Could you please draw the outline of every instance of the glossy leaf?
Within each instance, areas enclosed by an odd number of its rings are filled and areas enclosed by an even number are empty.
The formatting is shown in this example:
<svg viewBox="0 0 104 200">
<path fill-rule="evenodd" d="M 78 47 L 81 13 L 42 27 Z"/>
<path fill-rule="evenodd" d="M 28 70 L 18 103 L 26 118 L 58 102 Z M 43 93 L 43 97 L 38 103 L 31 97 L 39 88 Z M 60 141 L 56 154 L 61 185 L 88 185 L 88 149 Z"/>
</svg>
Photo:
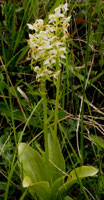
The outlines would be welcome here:
<svg viewBox="0 0 104 200">
<path fill-rule="evenodd" d="M 30 178 L 31 182 L 31 183 L 35 183 L 39 181 L 39 182 L 42 181 L 46 181 L 48 180 L 46 166 L 44 157 L 43 157 L 36 151 L 32 148 L 26 144 L 24 143 L 20 143 L 18 148 L 19 158 L 21 164 L 23 168 L 23 173 L 24 177 L 27 176 Z"/>
<path fill-rule="evenodd" d="M 71 181 L 70 182 L 73 180 L 77 180 L 76 173 L 79 178 L 83 178 L 91 176 L 93 176 L 99 171 L 97 169 L 92 166 L 81 166 L 83 167 L 79 167 L 74 170 L 73 169 L 70 173 L 67 181 Z"/>
<path fill-rule="evenodd" d="M 50 186 L 48 182 L 44 181 L 35 183 L 36 184 L 32 184 L 30 178 L 29 177 L 25 177 L 23 181 L 23 186 L 26 187 L 26 186 L 29 187 L 29 191 L 33 196 L 36 192 L 40 199 L 41 198 L 43 200 L 49 200 L 50 198 Z"/>
<path fill-rule="evenodd" d="M 78 181 L 77 177 L 80 179 L 87 177 L 96 175 L 98 171 L 97 169 L 91 166 L 81 166 L 83 167 L 79 167 L 71 171 L 69 175 L 68 179 L 59 189 L 57 197 L 57 200 L 60 198 L 64 197 L 67 193 L 67 192 L 71 187 L 71 186 L 77 182 Z"/>
<path fill-rule="evenodd" d="M 53 139 L 51 134 L 48 134 L 48 147 L 49 155 L 50 167 L 50 171 L 52 179 L 52 183 L 53 182 L 60 177 L 66 174 L 64 174 L 65 170 L 65 163 L 64 158 L 62 154 L 59 142 L 57 136 L 55 140 Z"/>
<path fill-rule="evenodd" d="M 58 190 L 64 183 L 65 176 L 64 176 L 60 178 L 55 181 L 52 186 L 51 191 L 51 195 L 50 200 L 54 200 L 52 199 L 56 200 Z"/>
</svg>

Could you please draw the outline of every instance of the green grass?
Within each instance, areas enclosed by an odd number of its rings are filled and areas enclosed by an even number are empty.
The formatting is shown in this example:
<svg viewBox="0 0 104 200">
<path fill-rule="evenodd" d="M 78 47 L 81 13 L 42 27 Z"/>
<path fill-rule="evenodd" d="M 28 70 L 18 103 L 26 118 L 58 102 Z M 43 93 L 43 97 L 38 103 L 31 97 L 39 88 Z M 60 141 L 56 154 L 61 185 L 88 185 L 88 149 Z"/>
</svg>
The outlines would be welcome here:
<svg viewBox="0 0 104 200">
<path fill-rule="evenodd" d="M 36 81 L 36 74 L 31 70 L 30 63 L 31 62 L 28 58 L 29 47 L 27 43 L 29 32 L 27 25 L 27 23 L 34 23 L 35 19 L 43 18 L 47 24 L 49 14 L 53 13 L 54 9 L 60 4 L 66 2 L 62 0 L 58 1 L 52 0 L 25 0 L 15 1 L 9 0 L 0 2 L 0 56 L 0 199 L 6 199 L 20 200 L 24 199 L 29 200 L 34 198 L 22 186 L 21 182 L 17 149 L 18 145 L 21 141 L 31 144 L 32 147 L 36 149 L 44 149 L 44 121 L 47 121 L 48 129 L 52 133 L 54 129 L 58 136 L 66 164 L 66 170 L 68 174 L 73 168 L 83 165 L 93 165 L 99 169 L 99 174 L 93 178 L 88 178 L 80 183 L 75 185 L 69 192 L 69 196 L 71 196 L 73 200 L 82 199 L 91 199 L 102 200 L 104 197 L 104 177 L 103 173 L 104 163 L 104 153 L 102 147 L 99 147 L 99 143 L 93 142 L 89 136 L 93 134 L 102 138 L 104 133 L 104 95 L 103 93 L 104 87 L 103 83 L 104 79 L 104 54 L 104 4 L 103 0 L 99 0 L 93 1 L 87 0 L 85 4 L 80 2 L 79 4 L 74 0 L 70 1 L 69 11 L 68 15 L 72 14 L 69 30 L 69 35 L 67 49 L 67 56 L 65 69 L 62 69 L 60 84 L 57 90 L 57 104 L 55 103 L 56 95 L 56 88 L 51 81 L 46 82 L 47 102 L 47 111 L 45 109 L 46 99 L 41 100 L 40 92 L 41 84 Z M 19 86 L 24 93 L 17 91 Z M 81 19 L 87 20 L 84 22 L 78 22 Z M 43 110 L 43 102 L 44 100 L 44 113 Z M 45 111 L 46 115 L 44 116 Z"/>
</svg>

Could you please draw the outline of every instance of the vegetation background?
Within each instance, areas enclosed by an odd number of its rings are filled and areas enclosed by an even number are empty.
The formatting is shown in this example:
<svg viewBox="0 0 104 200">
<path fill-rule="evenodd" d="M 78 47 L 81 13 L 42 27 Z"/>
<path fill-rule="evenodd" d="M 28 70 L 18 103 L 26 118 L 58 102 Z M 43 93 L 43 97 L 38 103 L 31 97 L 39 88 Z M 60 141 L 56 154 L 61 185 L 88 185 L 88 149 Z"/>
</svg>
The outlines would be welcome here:
<svg viewBox="0 0 104 200">
<path fill-rule="evenodd" d="M 104 0 L 89 0 L 83 1 L 79 0 L 70 0 L 69 5 L 69 16 L 71 13 L 71 21 L 69 29 L 69 36 L 70 44 L 68 47 L 68 57 L 69 63 L 67 68 L 62 71 L 64 75 L 61 84 L 61 97 L 59 106 L 58 125 L 58 135 L 65 160 L 68 172 L 73 169 L 70 159 L 72 159 L 75 167 L 79 164 L 75 156 L 75 152 L 80 159 L 80 165 L 93 165 L 99 169 L 99 174 L 93 178 L 88 178 L 82 182 L 90 199 L 102 200 L 104 197 L 104 144 L 102 140 L 104 136 Z M 29 47 L 27 43 L 29 32 L 27 25 L 27 23 L 34 23 L 35 19 L 43 18 L 47 24 L 48 16 L 58 5 L 66 2 L 63 0 L 18 0 L 0 0 L 0 200 L 5 199 L 23 199 L 22 195 L 25 191 L 22 186 L 21 183 L 18 166 L 13 164 L 18 160 L 17 151 L 17 145 L 22 133 L 24 132 L 22 140 L 27 143 L 31 141 L 33 138 L 38 137 L 32 144 L 35 149 L 38 141 L 42 148 L 44 148 L 43 135 L 43 112 L 41 103 L 25 128 L 25 125 L 34 108 L 39 102 L 41 97 L 39 91 L 40 87 L 40 83 L 36 81 L 36 75 L 31 69 L 28 54 Z M 47 81 L 48 103 L 48 115 L 51 124 L 53 121 L 56 87 Z M 79 185 L 77 183 L 70 191 L 70 196 L 74 199 L 85 199 L 82 191 Z M 32 196 L 26 192 L 24 199 L 32 199 Z M 98 138 L 91 136 L 93 135 L 98 136 Z"/>
</svg>

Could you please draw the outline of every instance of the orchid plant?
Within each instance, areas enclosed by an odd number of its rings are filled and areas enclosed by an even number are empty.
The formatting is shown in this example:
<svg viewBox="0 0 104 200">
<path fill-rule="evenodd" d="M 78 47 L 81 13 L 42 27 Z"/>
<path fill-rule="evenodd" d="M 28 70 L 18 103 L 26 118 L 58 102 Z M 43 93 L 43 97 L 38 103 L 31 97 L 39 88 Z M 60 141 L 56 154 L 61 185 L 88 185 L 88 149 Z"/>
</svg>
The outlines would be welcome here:
<svg viewBox="0 0 104 200">
<path fill-rule="evenodd" d="M 22 166 L 23 172 L 20 174 L 23 174 L 23 181 L 22 183 L 24 188 L 29 188 L 29 192 L 34 196 L 34 199 L 45 200 L 55 200 L 72 199 L 68 196 L 66 197 L 68 191 L 70 187 L 81 179 L 86 177 L 95 175 L 99 171 L 92 166 L 83 166 L 73 169 L 68 175 L 66 172 L 65 161 L 62 153 L 57 135 L 58 114 L 58 110 L 60 91 L 60 80 L 61 66 L 66 64 L 66 43 L 68 35 L 68 27 L 70 26 L 70 22 L 71 16 L 67 16 L 67 3 L 59 6 L 55 9 L 54 14 L 49 15 L 49 20 L 47 24 L 44 23 L 43 19 L 39 19 L 32 25 L 28 24 L 29 29 L 33 31 L 33 34 L 29 34 L 29 38 L 28 43 L 30 47 L 29 55 L 31 58 L 31 65 L 32 69 L 36 72 L 36 79 L 41 82 L 41 86 L 40 90 L 43 101 L 44 125 L 44 134 L 45 152 L 41 150 L 36 151 L 27 144 L 23 143 L 20 143 L 18 149 L 19 156 L 19 160 Z M 55 106 L 54 127 L 48 128 L 47 105 L 47 96 L 46 83 L 47 79 L 53 81 L 56 86 L 56 101 Z"/>
</svg>

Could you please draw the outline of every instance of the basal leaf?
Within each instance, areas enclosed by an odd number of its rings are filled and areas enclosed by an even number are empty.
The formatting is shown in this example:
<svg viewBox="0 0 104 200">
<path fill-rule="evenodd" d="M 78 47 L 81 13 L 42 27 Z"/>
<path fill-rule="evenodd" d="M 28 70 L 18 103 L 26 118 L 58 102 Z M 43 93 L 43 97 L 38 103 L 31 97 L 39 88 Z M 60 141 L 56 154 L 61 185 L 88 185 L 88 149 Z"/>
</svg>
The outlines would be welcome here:
<svg viewBox="0 0 104 200">
<path fill-rule="evenodd" d="M 92 166 L 81 166 L 83 167 L 79 167 L 74 170 L 73 169 L 70 173 L 67 181 L 71 181 L 70 182 L 73 180 L 77 180 L 77 177 L 78 175 L 79 178 L 83 178 L 91 176 L 93 176 L 99 171 L 97 169 Z M 75 175 L 77 174 L 77 176 Z"/>
<path fill-rule="evenodd" d="M 29 187 L 29 192 L 33 195 L 36 193 L 39 197 L 40 198 L 43 200 L 49 200 L 50 198 L 50 186 L 48 182 L 44 181 L 40 182 L 36 182 L 35 184 L 32 184 L 29 177 L 25 177 L 23 181 L 23 186 L 27 187 L 25 186 Z"/>
<path fill-rule="evenodd" d="M 52 181 L 54 181 L 60 177 L 66 174 L 64 174 L 65 168 L 65 163 L 64 158 L 62 154 L 59 142 L 57 137 L 56 136 L 55 141 L 53 138 L 51 134 L 49 132 L 48 137 L 48 145 L 49 155 L 50 167 L 50 171 L 52 179 Z"/>
<path fill-rule="evenodd" d="M 50 200 L 54 200 L 52 199 L 56 200 L 58 190 L 64 183 L 65 176 L 64 176 L 60 178 L 55 181 L 52 186 L 51 191 L 51 195 Z"/>
<path fill-rule="evenodd" d="M 25 143 L 20 143 L 18 148 L 19 158 L 21 164 L 23 168 L 23 173 L 24 177 L 28 176 L 30 179 L 32 184 L 33 183 L 34 183 L 42 181 L 46 181 L 48 180 L 46 167 L 45 162 L 44 156 L 43 158 L 37 151 L 36 151 Z"/>
<path fill-rule="evenodd" d="M 57 200 L 60 198 L 62 198 L 66 195 L 68 191 L 71 187 L 71 186 L 77 182 L 78 181 L 77 177 L 80 179 L 87 177 L 96 175 L 98 171 L 97 169 L 92 166 L 81 166 L 83 167 L 79 167 L 71 171 L 69 175 L 68 180 L 60 187 L 58 191 Z"/>
</svg>

